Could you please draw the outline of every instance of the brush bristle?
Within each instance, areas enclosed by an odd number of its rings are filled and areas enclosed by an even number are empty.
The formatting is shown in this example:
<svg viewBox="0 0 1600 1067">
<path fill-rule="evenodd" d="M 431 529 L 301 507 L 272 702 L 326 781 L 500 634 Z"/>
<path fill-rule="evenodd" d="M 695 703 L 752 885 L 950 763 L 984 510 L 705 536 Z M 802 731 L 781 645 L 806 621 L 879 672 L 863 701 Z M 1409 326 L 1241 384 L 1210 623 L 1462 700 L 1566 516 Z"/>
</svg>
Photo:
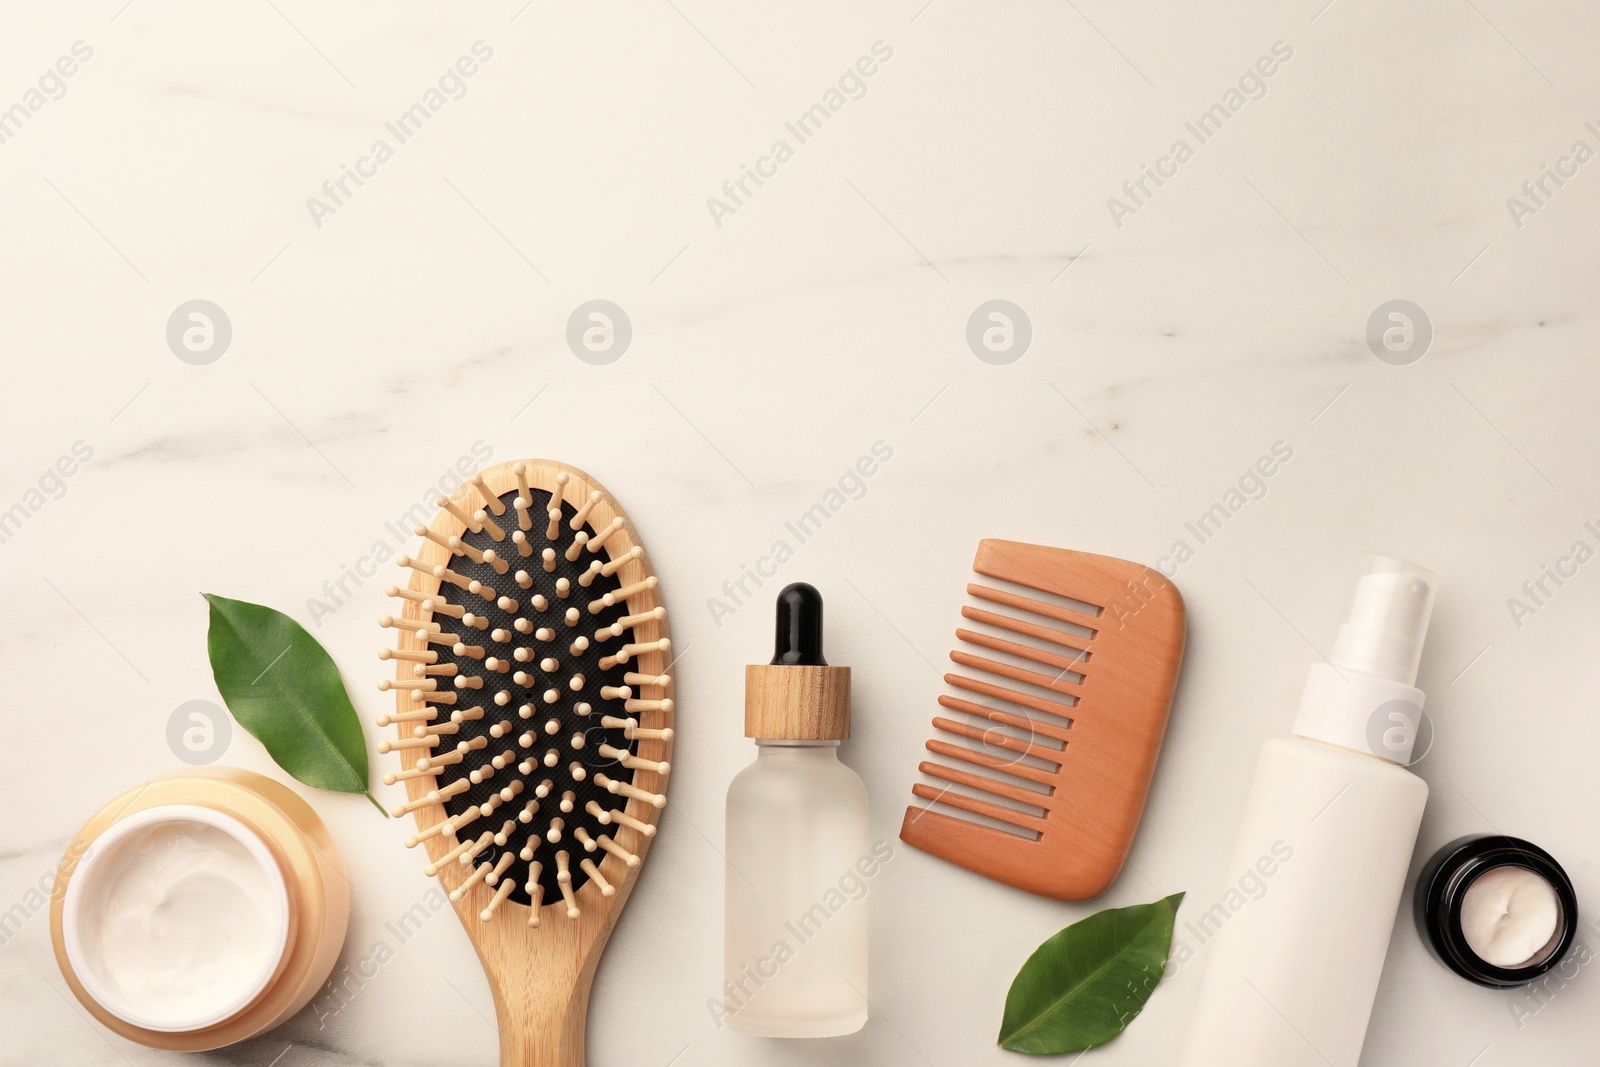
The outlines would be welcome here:
<svg viewBox="0 0 1600 1067">
<path fill-rule="evenodd" d="M 643 558 L 621 516 L 595 527 L 589 520 L 604 497 L 596 490 L 579 507 L 562 499 L 566 475 L 549 491 L 530 484 L 519 464 L 516 488 L 496 496 L 480 475 L 454 501 L 440 501 L 445 512 L 424 541 L 450 554 L 432 566 L 404 556 L 397 561 L 418 573 L 423 592 L 396 589 L 407 615 L 386 621 L 416 646 L 381 653 L 400 667 L 398 679 L 380 682 L 380 689 L 398 691 L 402 710 L 379 720 L 398 727 L 400 736 L 379 749 L 398 752 L 408 772 L 385 779 L 420 779 L 420 798 L 395 810 L 416 813 L 422 828 L 408 843 L 437 837 L 448 849 L 429 869 L 453 868 L 454 900 L 480 884 L 493 892 L 480 917 L 491 921 L 503 903 L 557 907 L 570 918 L 578 917 L 577 893 L 592 879 L 605 899 L 639 861 L 613 840 L 619 827 L 632 827 L 641 841 L 653 835 L 668 764 L 639 752 L 642 744 L 659 756 L 672 706 L 656 580 L 629 563 Z M 660 652 L 660 672 L 640 676 L 638 660 Z"/>
</svg>

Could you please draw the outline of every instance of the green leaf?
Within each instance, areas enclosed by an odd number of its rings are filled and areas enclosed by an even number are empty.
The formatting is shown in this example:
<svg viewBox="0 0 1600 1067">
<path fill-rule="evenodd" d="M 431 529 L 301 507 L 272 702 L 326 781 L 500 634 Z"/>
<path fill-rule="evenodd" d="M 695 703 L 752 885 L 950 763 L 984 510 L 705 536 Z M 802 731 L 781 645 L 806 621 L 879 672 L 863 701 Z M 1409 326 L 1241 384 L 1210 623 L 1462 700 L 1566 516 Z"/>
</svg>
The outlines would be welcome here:
<svg viewBox="0 0 1600 1067">
<path fill-rule="evenodd" d="M 1091 1049 L 1112 1040 L 1137 1016 L 1163 975 L 1170 950 L 1176 914 L 1183 892 L 1153 903 L 1100 912 L 1063 929 L 1039 946 L 1019 971 L 1008 992 L 998 1044 L 1007 1050 L 1032 1054 L 1063 1054 Z"/>
<path fill-rule="evenodd" d="M 350 793 L 368 793 L 368 756 L 361 725 L 337 668 L 327 651 L 296 621 L 273 608 L 203 593 L 210 606 L 208 652 L 217 686 L 233 718 L 261 742 L 280 767 L 305 785 Z"/>
</svg>

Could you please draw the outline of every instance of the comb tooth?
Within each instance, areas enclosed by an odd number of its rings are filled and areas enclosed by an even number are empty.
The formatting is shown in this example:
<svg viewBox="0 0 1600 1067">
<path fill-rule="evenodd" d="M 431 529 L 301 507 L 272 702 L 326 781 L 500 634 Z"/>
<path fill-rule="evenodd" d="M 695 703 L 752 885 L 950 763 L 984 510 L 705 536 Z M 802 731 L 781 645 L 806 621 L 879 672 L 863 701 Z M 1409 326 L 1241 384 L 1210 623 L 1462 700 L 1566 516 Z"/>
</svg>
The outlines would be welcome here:
<svg viewBox="0 0 1600 1067">
<path fill-rule="evenodd" d="M 473 846 L 472 842 L 465 841 L 459 843 L 436 861 L 430 863 L 424 868 L 425 874 L 431 877 L 437 874 L 442 869 L 466 854 Z"/>
<path fill-rule="evenodd" d="M 473 581 L 444 565 L 440 564 L 431 568 L 429 572 L 432 576 L 466 590 Z"/>
<path fill-rule="evenodd" d="M 450 604 L 442 598 L 427 598 L 420 601 L 423 610 L 441 614 L 460 619 L 464 617 L 466 613 L 462 607 Z"/>
<path fill-rule="evenodd" d="M 440 800 L 437 789 L 430 789 L 420 797 L 402 805 L 397 805 L 389 809 L 389 814 L 397 819 L 432 805 L 436 805 Z"/>
<path fill-rule="evenodd" d="M 481 836 L 470 844 L 458 862 L 467 865 L 492 844 L 493 834 L 486 830 Z"/>
<path fill-rule="evenodd" d="M 588 588 L 601 573 L 603 566 L 602 560 L 593 560 L 589 568 L 579 577 L 578 582 L 581 587 Z"/>
<path fill-rule="evenodd" d="M 938 729 L 1000 748 L 1041 759 L 1059 766 L 1063 764 L 1062 750 L 1040 747 L 995 730 L 987 730 L 943 717 L 935 717 L 932 724 Z"/>
<path fill-rule="evenodd" d="M 602 495 L 598 490 L 594 490 L 582 506 L 578 508 L 576 513 L 569 523 L 571 529 L 575 531 L 580 529 L 587 521 L 590 514 L 602 499 Z"/>
<path fill-rule="evenodd" d="M 966 591 L 972 596 L 1082 627 L 1091 631 L 1098 631 L 1102 625 L 1098 617 L 1081 613 L 1042 601 L 970 582 Z"/>
<path fill-rule="evenodd" d="M 506 509 L 498 496 L 489 491 L 480 472 L 468 479 L 482 499 L 486 507 L 496 516 L 504 515 Z"/>
<path fill-rule="evenodd" d="M 555 507 L 547 510 L 548 523 L 546 533 L 546 539 L 553 542 L 557 540 L 560 534 L 561 511 Z"/>
<path fill-rule="evenodd" d="M 565 559 L 569 562 L 574 562 L 579 558 L 585 543 L 589 542 L 589 534 L 585 531 L 579 531 L 575 536 L 572 543 L 563 554 Z"/>
<path fill-rule="evenodd" d="M 638 799 L 658 809 L 664 807 L 666 799 L 663 795 L 649 792 L 630 783 L 612 779 L 602 774 L 595 774 L 596 782 L 613 794 L 619 794 Z"/>
<path fill-rule="evenodd" d="M 453 890 L 449 893 L 449 897 L 452 902 L 458 902 L 467 895 L 470 890 L 478 881 L 483 880 L 491 869 L 489 863 L 485 862 L 476 868 Z"/>
<path fill-rule="evenodd" d="M 670 765 L 666 762 L 659 762 L 643 759 L 626 750 L 616 748 L 606 744 L 602 744 L 597 747 L 599 752 L 603 757 L 617 760 L 622 765 L 630 769 L 640 769 L 653 771 L 664 776 L 670 772 Z"/>
<path fill-rule="evenodd" d="M 625 701 L 625 710 L 630 713 L 655 712 L 669 713 L 673 711 L 674 703 L 671 698 L 665 699 L 634 699 Z"/>
<path fill-rule="evenodd" d="M 428 595 L 411 589 L 390 584 L 386 588 L 386 595 L 421 603 L 428 599 Z"/>
<path fill-rule="evenodd" d="M 609 898 L 615 895 L 616 890 L 603 876 L 594 862 L 590 859 L 585 858 L 580 860 L 579 866 L 599 887 L 603 897 Z"/>
<path fill-rule="evenodd" d="M 622 587 L 591 602 L 589 608 L 590 613 L 596 614 L 642 591 L 656 589 L 659 584 L 658 579 L 653 575 L 644 580 Z"/>
<path fill-rule="evenodd" d="M 656 826 L 638 820 L 623 809 L 616 809 L 609 813 L 613 822 L 632 828 L 646 837 L 653 837 L 656 832 Z"/>
<path fill-rule="evenodd" d="M 476 563 L 485 563 L 485 555 L 477 549 L 463 541 L 459 537 L 453 536 L 443 543 L 454 555 L 464 555 Z M 436 539 L 429 533 L 430 539 Z"/>
<path fill-rule="evenodd" d="M 436 502 L 437 506 L 448 512 L 476 534 L 482 532 L 483 526 L 470 514 L 463 510 L 447 497 L 440 496 Z"/>
<path fill-rule="evenodd" d="M 650 686 L 665 686 L 671 684 L 671 676 L 667 674 L 655 675 L 648 675 L 632 672 L 624 675 L 624 682 L 629 685 Z"/>
<path fill-rule="evenodd" d="M 556 511 L 558 518 L 562 507 L 565 489 L 571 478 L 565 471 L 556 475 L 554 488 L 551 493 L 547 508 Z M 524 486 L 523 492 L 526 496 L 528 492 Z"/>
<path fill-rule="evenodd" d="M 381 648 L 379 652 L 379 659 L 385 661 L 392 660 L 430 664 L 437 664 L 438 652 L 431 650 L 414 650 Z"/>
<path fill-rule="evenodd" d="M 519 551 L 526 542 L 525 533 L 533 528 L 529 510 L 529 502 L 526 497 L 519 495 L 513 501 L 519 529 L 511 534 L 513 541 L 519 545 Z M 519 539 L 518 534 L 525 535 Z"/>
<path fill-rule="evenodd" d="M 610 836 L 603 834 L 596 840 L 600 847 L 620 859 L 630 868 L 637 867 L 640 862 L 638 856 L 628 851 L 614 841 Z"/>
<path fill-rule="evenodd" d="M 617 654 L 611 656 L 603 657 L 600 662 L 600 669 L 605 670 L 619 664 L 625 664 L 635 655 L 656 651 L 665 652 L 670 650 L 671 644 L 670 639 L 663 638 L 656 641 L 625 644 Z"/>
<path fill-rule="evenodd" d="M 547 573 L 552 572 L 556 569 L 556 554 L 554 549 L 550 548 L 545 548 L 541 555 L 543 568 Z"/>
<path fill-rule="evenodd" d="M 512 464 L 511 474 L 517 475 L 517 499 L 511 503 L 517 510 L 517 525 L 522 526 L 523 530 L 533 530 L 533 521 L 528 516 L 528 510 L 533 504 L 533 494 L 528 488 L 528 466 L 524 464 Z"/>
<path fill-rule="evenodd" d="M 530 868 L 528 883 L 525 887 L 531 899 L 529 927 L 537 927 L 540 923 L 540 911 L 542 906 L 543 888 L 539 883 L 539 878 L 542 871 L 542 863 L 533 863 Z"/>
<path fill-rule="evenodd" d="M 491 885 L 497 884 L 502 876 L 515 858 L 513 853 L 508 851 L 503 853 L 494 867 L 485 878 L 486 882 Z"/>
<path fill-rule="evenodd" d="M 433 776 L 434 772 L 430 766 L 424 766 L 400 772 L 386 772 L 383 776 L 383 780 L 386 785 L 393 785 L 400 782 Z"/>
<path fill-rule="evenodd" d="M 1041 801 L 1045 799 L 1044 795 L 986 777 L 946 766 L 930 761 L 923 761 L 918 765 L 921 772 L 940 779 L 1013 800 L 1037 808 L 1042 808 Z"/>
<path fill-rule="evenodd" d="M 387 754 L 393 751 L 402 751 L 410 749 L 424 748 L 431 749 L 438 746 L 439 738 L 430 736 L 423 738 L 406 738 L 395 740 L 382 740 L 377 744 L 377 749 L 380 754 Z"/>
<path fill-rule="evenodd" d="M 381 727 L 406 722 L 430 722 L 435 720 L 439 714 L 436 708 L 428 707 L 423 709 L 379 715 L 375 720 L 376 724 Z"/>
<path fill-rule="evenodd" d="M 1010 808 L 974 799 L 958 793 L 939 790 L 920 782 L 913 785 L 913 793 L 923 799 L 944 804 L 1039 833 L 1045 829 L 1045 820 L 1022 813 Z"/>
<path fill-rule="evenodd" d="M 512 533 L 512 541 L 516 546 L 520 556 L 525 558 L 533 555 L 533 548 L 523 531 L 519 530 Z M 519 515 L 524 513 L 519 510 Z"/>
<path fill-rule="evenodd" d="M 946 682 L 954 686 L 1020 706 L 1055 715 L 1070 720 L 1077 714 L 1073 707 L 1036 697 L 999 686 L 951 673 L 944 676 Z"/>
<path fill-rule="evenodd" d="M 518 488 L 518 496 L 526 501 L 531 502 L 532 498 L 530 488 L 526 478 L 527 471 L 526 464 L 522 462 L 516 462 L 512 469 Z M 563 473 L 557 476 L 558 487 L 565 484 L 563 480 L 567 476 Z"/>
<path fill-rule="evenodd" d="M 1066 728 L 1024 716 L 942 694 L 937 701 L 942 706 L 986 718 L 996 722 L 1035 734 L 1070 743 L 1072 737 Z"/>
<path fill-rule="evenodd" d="M 625 616 L 610 626 L 601 628 L 596 631 L 596 639 L 602 641 L 619 636 L 625 631 L 637 625 L 651 621 L 658 621 L 666 616 L 665 608 L 659 606 L 649 611 Z"/>
<path fill-rule="evenodd" d="M 378 683 L 379 691 L 420 689 L 431 691 L 437 689 L 437 680 L 432 678 L 401 680 L 384 679 L 380 679 Z"/>
<path fill-rule="evenodd" d="M 404 845 L 408 848 L 414 848 L 419 844 L 443 834 L 450 829 L 450 821 L 446 819 L 419 830 L 416 834 L 410 835 L 404 838 Z"/>
<path fill-rule="evenodd" d="M 484 808 L 478 805 L 474 805 L 459 815 L 447 820 L 449 827 L 449 832 L 454 836 L 459 836 L 457 832 L 463 827 L 474 822 L 484 814 Z M 492 841 L 492 833 L 486 831 L 485 835 Z"/>
<path fill-rule="evenodd" d="M 569 854 L 564 850 L 556 853 L 558 872 L 557 877 L 559 886 L 567 907 L 566 914 L 570 921 L 577 919 L 581 914 L 576 902 L 575 895 L 571 885 L 571 876 L 569 868 Z"/>
<path fill-rule="evenodd" d="M 643 554 L 643 548 L 636 545 L 627 552 L 613 559 L 602 566 L 600 573 L 605 576 L 610 576 L 623 567 L 627 562 L 641 558 Z"/>
<path fill-rule="evenodd" d="M 484 562 L 493 568 L 499 575 L 506 575 L 509 571 L 509 564 L 493 549 L 484 550 Z"/>
<path fill-rule="evenodd" d="M 582 845 L 586 852 L 593 852 L 597 849 L 598 845 L 586 829 L 579 827 L 574 832 L 574 836 Z"/>
<path fill-rule="evenodd" d="M 487 511 L 481 508 L 474 512 L 473 518 L 483 529 L 488 531 L 490 535 L 495 541 L 500 542 L 506 540 L 506 532 L 490 518 Z"/>
<path fill-rule="evenodd" d="M 441 630 L 440 625 L 436 622 L 414 619 L 398 618 L 385 614 L 379 616 L 379 625 L 386 628 L 394 628 L 405 631 L 425 631 L 431 634 L 438 634 Z"/>
<path fill-rule="evenodd" d="M 444 537 L 434 532 L 428 527 L 418 524 L 413 524 L 413 533 L 444 548 L 453 555 L 462 555 L 458 542 L 456 537 Z"/>
<path fill-rule="evenodd" d="M 930 739 L 925 743 L 928 750 L 942 756 L 967 762 L 993 770 L 1000 771 L 1044 785 L 1054 785 L 1055 775 L 1015 761 L 1001 758 L 985 752 L 937 739 Z"/>
<path fill-rule="evenodd" d="M 508 897 L 514 887 L 514 881 L 506 880 L 497 888 L 494 896 L 479 914 L 480 920 L 486 922 L 492 921 L 498 908 Z"/>
<path fill-rule="evenodd" d="M 997 651 L 1003 652 L 1064 671 L 1068 671 L 1082 676 L 1085 664 L 1082 659 L 1057 655 L 1039 650 L 1031 646 L 1009 641 L 976 631 L 958 628 L 956 632 L 958 639 Z"/>
<path fill-rule="evenodd" d="M 588 548 L 590 552 L 595 554 L 599 553 L 607 541 L 624 527 L 625 521 L 620 515 L 613 519 L 611 524 L 588 541 Z"/>
<path fill-rule="evenodd" d="M 407 567 L 427 576 L 434 576 L 434 566 L 421 563 L 421 561 L 407 555 L 402 554 L 395 557 L 396 564 Z"/>
<path fill-rule="evenodd" d="M 1081 686 L 1058 676 L 1053 677 L 957 650 L 951 650 L 950 659 L 961 665 L 1074 697 L 1081 694 Z"/>
</svg>

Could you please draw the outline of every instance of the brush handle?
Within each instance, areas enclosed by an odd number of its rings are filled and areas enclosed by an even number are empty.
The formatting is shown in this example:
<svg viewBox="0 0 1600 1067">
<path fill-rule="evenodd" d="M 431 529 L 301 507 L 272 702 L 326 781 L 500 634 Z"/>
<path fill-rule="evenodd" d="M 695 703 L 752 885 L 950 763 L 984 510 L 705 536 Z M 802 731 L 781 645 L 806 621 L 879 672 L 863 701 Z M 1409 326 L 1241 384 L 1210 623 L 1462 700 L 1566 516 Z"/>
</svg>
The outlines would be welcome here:
<svg viewBox="0 0 1600 1067">
<path fill-rule="evenodd" d="M 501 1067 L 583 1067 L 586 1021 L 592 971 L 566 999 L 550 995 L 549 983 L 530 975 L 530 983 L 517 995 L 504 995 L 498 986 L 495 990 L 497 1019 L 501 1042 Z"/>
</svg>

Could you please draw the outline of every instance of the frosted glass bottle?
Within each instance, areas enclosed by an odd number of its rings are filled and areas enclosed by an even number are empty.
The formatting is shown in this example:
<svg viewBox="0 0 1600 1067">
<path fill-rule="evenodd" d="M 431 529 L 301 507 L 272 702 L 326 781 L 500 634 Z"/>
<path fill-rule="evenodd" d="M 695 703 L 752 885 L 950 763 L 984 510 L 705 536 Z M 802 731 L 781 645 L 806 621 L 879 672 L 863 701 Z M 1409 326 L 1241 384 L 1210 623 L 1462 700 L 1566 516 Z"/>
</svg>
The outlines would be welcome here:
<svg viewBox="0 0 1600 1067">
<path fill-rule="evenodd" d="M 858 1031 L 867 1020 L 867 888 L 863 868 L 871 865 L 866 788 L 857 774 L 838 760 L 839 741 L 849 736 L 849 668 L 828 666 L 821 654 L 821 597 L 811 586 L 798 583 L 781 592 L 778 605 L 778 650 L 771 664 L 749 666 L 746 678 L 746 735 L 756 739 L 757 759 L 734 778 L 727 793 L 726 830 L 724 1023 L 737 1032 L 773 1037 L 830 1037 Z"/>
<path fill-rule="evenodd" d="M 1357 1067 L 1429 789 L 1408 769 L 1425 695 L 1413 686 L 1438 578 L 1430 571 L 1380 556 L 1360 579 L 1328 662 L 1312 665 L 1291 738 L 1268 741 L 1262 750 L 1227 879 L 1230 885 L 1260 887 L 1232 904 L 1221 901 L 1185 927 L 1209 939 L 1207 966 L 1179 1067 Z"/>
</svg>

